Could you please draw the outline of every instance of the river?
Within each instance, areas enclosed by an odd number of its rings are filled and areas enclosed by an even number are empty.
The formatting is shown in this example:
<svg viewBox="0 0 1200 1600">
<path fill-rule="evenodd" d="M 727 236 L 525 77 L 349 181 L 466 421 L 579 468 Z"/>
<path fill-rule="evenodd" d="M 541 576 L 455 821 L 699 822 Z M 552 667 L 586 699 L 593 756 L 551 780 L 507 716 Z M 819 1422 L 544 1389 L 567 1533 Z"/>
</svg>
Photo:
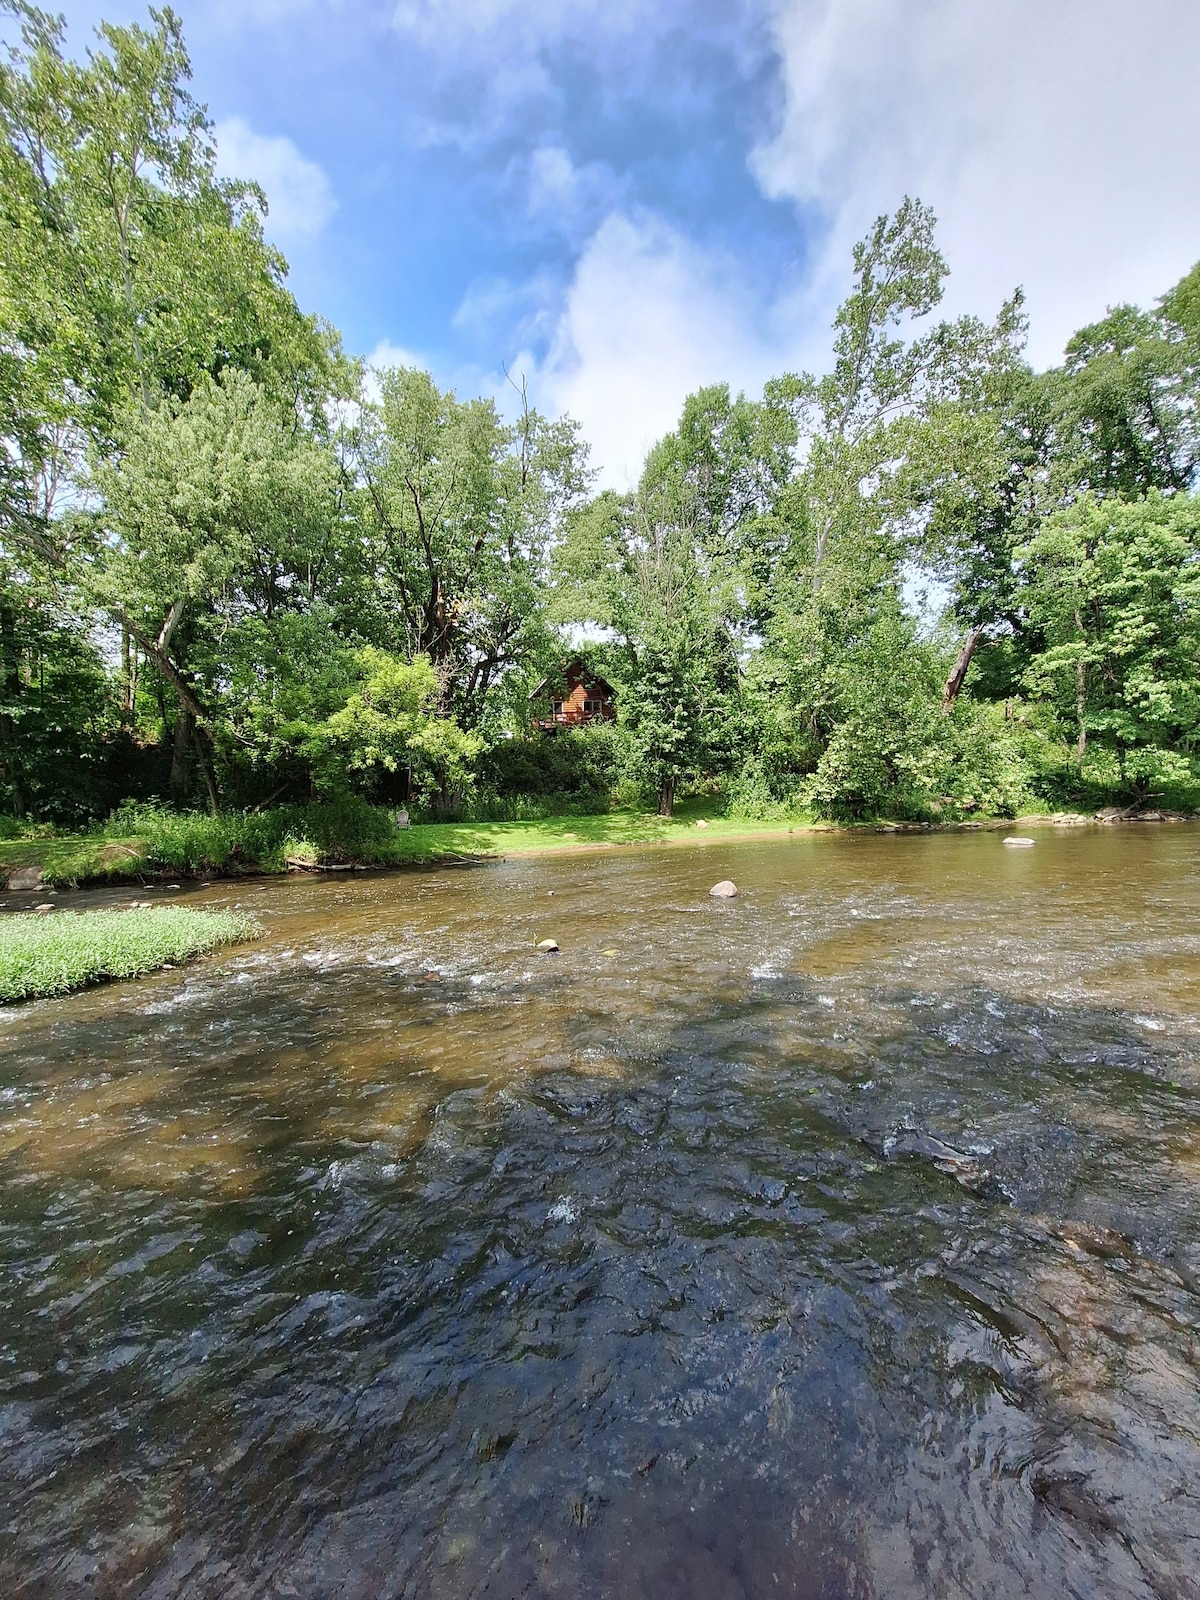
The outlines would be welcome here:
<svg viewBox="0 0 1200 1600">
<path fill-rule="evenodd" d="M 836 836 L 522 860 L 471 867 L 137 892 L 254 910 L 268 931 L 261 942 L 139 982 L 0 1012 L 0 1589 L 6 1597 L 517 1597 L 1200 1596 L 1200 828 L 1147 826 L 1039 831 L 1033 850 L 1006 850 L 999 835 Z M 706 891 L 727 876 L 742 892 L 724 903 Z M 62 903 L 121 903 L 135 896 L 109 892 Z"/>
</svg>

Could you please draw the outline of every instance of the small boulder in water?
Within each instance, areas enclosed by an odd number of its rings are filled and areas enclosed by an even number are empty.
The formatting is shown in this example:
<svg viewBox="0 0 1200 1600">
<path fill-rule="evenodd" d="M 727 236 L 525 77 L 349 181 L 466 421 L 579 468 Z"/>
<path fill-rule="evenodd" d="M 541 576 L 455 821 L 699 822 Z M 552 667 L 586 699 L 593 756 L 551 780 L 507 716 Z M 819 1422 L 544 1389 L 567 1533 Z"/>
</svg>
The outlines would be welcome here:
<svg viewBox="0 0 1200 1600">
<path fill-rule="evenodd" d="M 556 954 L 560 952 L 560 948 L 556 940 L 552 938 L 548 938 L 539 942 L 536 947 L 539 952 L 545 954 Z"/>
<path fill-rule="evenodd" d="M 46 914 L 53 913 L 56 908 L 54 904 L 50 903 L 41 903 L 34 908 L 36 913 L 41 914 Z"/>
<path fill-rule="evenodd" d="M 1005 838 L 1003 842 L 1005 847 L 1009 848 L 1018 849 L 1030 848 L 1034 847 L 1035 841 L 1031 838 L 1015 836 Z"/>
<path fill-rule="evenodd" d="M 712 897 L 726 899 L 738 897 L 739 892 L 737 886 L 732 880 L 723 880 L 712 887 L 709 892 Z"/>
</svg>

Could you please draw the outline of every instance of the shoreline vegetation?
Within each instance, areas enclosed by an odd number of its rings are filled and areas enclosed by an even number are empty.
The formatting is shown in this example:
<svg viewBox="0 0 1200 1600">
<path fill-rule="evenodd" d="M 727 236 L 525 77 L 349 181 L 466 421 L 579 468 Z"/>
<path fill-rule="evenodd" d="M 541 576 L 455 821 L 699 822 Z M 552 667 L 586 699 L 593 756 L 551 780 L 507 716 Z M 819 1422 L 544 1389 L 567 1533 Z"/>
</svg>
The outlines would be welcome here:
<svg viewBox="0 0 1200 1600">
<path fill-rule="evenodd" d="M 213 125 L 188 88 L 191 70 L 179 18 L 154 9 L 144 25 L 103 25 L 91 54 L 68 41 L 63 20 L 10 0 L 18 36 L 0 70 L 7 235 L 0 279 L 0 850 L 12 887 L 403 864 L 820 828 L 979 826 L 984 818 L 1200 808 L 1200 262 L 1148 308 L 1122 304 L 1075 331 L 1058 366 L 1030 365 L 1023 297 L 948 320 L 939 313 L 948 275 L 932 210 L 912 196 L 877 218 L 851 252 L 823 372 L 778 372 L 754 395 L 717 381 L 690 394 L 624 494 L 605 489 L 578 422 L 537 412 L 516 373 L 511 406 L 442 389 L 427 370 L 401 364 L 375 375 L 287 290 L 285 261 L 266 240 L 262 193 L 219 174 Z"/>
<path fill-rule="evenodd" d="M 52 916 L 11 916 L 0 919 L 0 1004 L 55 997 L 110 980 L 138 977 L 166 967 L 179 965 L 219 948 L 259 937 L 262 930 L 253 919 L 236 913 L 179 906 L 74 912 Z"/>
<path fill-rule="evenodd" d="M 684 801 L 671 819 L 630 809 L 520 821 L 468 821 L 421 823 L 399 830 L 383 808 L 354 808 L 351 826 L 334 826 L 324 807 L 301 811 L 220 817 L 151 812 L 135 819 L 125 837 L 102 833 L 0 839 L 0 886 L 13 894 L 21 890 L 81 888 L 178 879 L 230 879 L 311 871 L 396 868 L 636 847 L 704 845 L 793 835 L 995 830 L 1135 821 L 1188 820 L 1188 813 L 1116 808 L 938 821 L 875 819 L 853 824 L 835 823 L 806 811 L 765 818 L 723 814 L 709 801 Z"/>
</svg>

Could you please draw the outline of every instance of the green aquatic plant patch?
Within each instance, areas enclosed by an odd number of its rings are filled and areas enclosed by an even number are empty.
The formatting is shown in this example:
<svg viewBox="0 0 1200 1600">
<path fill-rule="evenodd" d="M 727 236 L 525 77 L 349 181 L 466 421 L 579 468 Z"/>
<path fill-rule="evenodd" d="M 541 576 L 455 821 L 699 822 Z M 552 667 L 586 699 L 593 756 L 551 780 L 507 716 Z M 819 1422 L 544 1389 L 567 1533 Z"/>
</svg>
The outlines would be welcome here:
<svg viewBox="0 0 1200 1600">
<path fill-rule="evenodd" d="M 0 917 L 0 1003 L 59 995 L 104 980 L 133 977 L 188 960 L 219 947 L 256 937 L 261 930 L 251 918 L 233 913 L 172 906 L 149 909 L 92 911 L 48 914 L 25 913 Z"/>
</svg>

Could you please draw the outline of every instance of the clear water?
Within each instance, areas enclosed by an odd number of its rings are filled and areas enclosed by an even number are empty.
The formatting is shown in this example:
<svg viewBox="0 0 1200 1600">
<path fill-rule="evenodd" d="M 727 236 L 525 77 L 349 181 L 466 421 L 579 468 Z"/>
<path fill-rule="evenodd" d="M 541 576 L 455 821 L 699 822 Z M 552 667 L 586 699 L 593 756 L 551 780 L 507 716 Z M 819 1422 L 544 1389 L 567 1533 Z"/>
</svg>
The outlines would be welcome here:
<svg viewBox="0 0 1200 1600">
<path fill-rule="evenodd" d="M 0 1013 L 0 1586 L 4 1596 L 372 1597 L 1195 1596 L 1200 1594 L 1200 829 L 1148 827 L 1040 833 L 1034 850 L 1006 851 L 997 835 L 834 838 L 520 861 L 468 869 L 299 879 L 192 891 L 193 901 L 250 906 L 269 929 L 262 943 L 141 982 Z M 711 901 L 706 889 L 728 875 L 741 898 Z"/>
</svg>

